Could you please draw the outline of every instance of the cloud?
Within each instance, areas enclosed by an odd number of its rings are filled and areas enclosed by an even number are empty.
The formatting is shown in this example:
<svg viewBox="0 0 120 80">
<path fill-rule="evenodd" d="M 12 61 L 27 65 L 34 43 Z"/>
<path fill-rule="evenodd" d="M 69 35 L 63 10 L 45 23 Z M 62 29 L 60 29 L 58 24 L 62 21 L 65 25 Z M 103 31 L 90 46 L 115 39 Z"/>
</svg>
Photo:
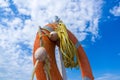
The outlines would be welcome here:
<svg viewBox="0 0 120 80">
<path fill-rule="evenodd" d="M 1 0 L 0 3 L 0 8 L 3 7 L 8 7 L 9 5 L 8 0 L 4 1 L 6 0 Z"/>
<path fill-rule="evenodd" d="M 114 15 L 115 16 L 120 16 L 120 1 L 118 5 L 119 6 L 114 6 L 111 10 L 110 8 L 110 13 Z"/>
<path fill-rule="evenodd" d="M 101 10 L 102 0 L 97 1 L 93 0 L 90 0 L 88 3 L 87 0 L 83 0 L 79 1 L 74 0 L 70 1 L 71 0 L 65 0 L 67 1 L 61 0 L 60 2 L 55 0 L 48 0 L 44 1 L 40 0 L 34 0 L 31 2 L 28 0 L 26 0 L 26 2 L 25 4 L 23 0 L 20 1 L 18 0 L 14 0 L 14 2 L 17 7 L 19 12 L 22 13 L 26 14 L 27 11 L 27 14 L 31 15 L 31 20 L 32 20 L 34 24 L 44 26 L 46 23 L 51 22 L 54 16 L 57 15 L 65 22 L 67 26 L 71 31 L 75 33 L 75 34 L 79 39 L 81 42 L 83 39 L 83 37 L 88 38 L 85 36 L 91 36 L 91 40 L 94 41 L 98 36 L 98 23 L 101 16 Z M 82 37 L 80 34 L 84 32 L 87 33 L 91 33 Z M 77 33 L 77 29 L 79 29 L 79 33 Z M 32 6 L 27 6 L 30 5 Z"/>
<path fill-rule="evenodd" d="M 88 36 L 92 38 L 91 39 L 93 42 L 99 35 L 99 26 L 98 28 L 99 19 L 101 18 L 101 14 L 102 0 L 97 1 L 95 0 L 90 0 L 88 3 L 88 0 L 63 0 L 59 1 L 55 0 L 44 0 L 46 1 L 39 0 L 35 0 L 31 1 L 27 0 L 0 0 L 0 47 L 0 79 L 3 80 L 22 80 L 20 79 L 25 80 L 31 79 L 30 78 L 33 66 L 32 63 L 32 49 L 35 36 L 36 33 L 39 25 L 43 26 L 49 22 L 52 22 L 55 15 L 58 15 L 64 22 L 71 31 L 76 35 L 79 40 L 80 41 L 81 41 L 85 40 Z"/>
<path fill-rule="evenodd" d="M 120 76 L 115 74 L 105 73 L 107 74 L 104 74 L 101 76 L 95 79 L 96 80 L 120 80 Z"/>
<path fill-rule="evenodd" d="M 34 36 L 29 36 L 29 35 L 33 35 L 34 33 L 32 34 L 32 31 L 29 30 L 31 29 L 26 26 L 27 25 L 28 25 L 28 21 L 27 23 L 26 21 L 24 26 L 25 26 L 22 30 L 21 27 L 22 27 L 21 23 L 21 19 L 20 18 L 16 18 L 11 21 L 8 21 L 7 24 L 8 25 L 10 26 L 0 26 L 0 50 L 1 48 L 0 53 L 0 59 L 1 59 L 0 63 L 1 67 L 0 65 L 0 72 L 1 70 L 0 74 L 3 74 L 1 75 L 0 75 L 0 79 L 5 80 L 10 80 L 11 77 L 11 80 L 15 80 L 17 79 L 19 80 L 24 79 L 22 80 L 27 79 L 25 80 L 29 79 L 31 74 L 30 75 L 32 68 L 32 58 L 31 56 L 32 50 L 31 50 L 33 42 L 33 38 L 30 38 Z"/>
</svg>

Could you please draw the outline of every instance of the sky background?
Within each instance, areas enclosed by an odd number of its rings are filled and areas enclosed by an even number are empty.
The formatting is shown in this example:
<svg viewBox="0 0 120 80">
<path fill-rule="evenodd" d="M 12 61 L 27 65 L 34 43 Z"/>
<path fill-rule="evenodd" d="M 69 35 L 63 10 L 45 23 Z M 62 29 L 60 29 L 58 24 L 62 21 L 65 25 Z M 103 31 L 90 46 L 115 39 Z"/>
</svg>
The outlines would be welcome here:
<svg viewBox="0 0 120 80">
<path fill-rule="evenodd" d="M 68 29 L 71 30 L 78 39 L 83 47 L 88 57 L 93 73 L 95 80 L 120 80 L 120 0 L 59 0 L 61 1 L 55 0 L 22 0 L 0 0 L 0 80 L 28 80 L 30 79 L 33 67 L 32 60 L 32 52 L 33 44 L 37 30 L 39 25 L 42 26 L 53 21 L 54 20 L 54 16 L 59 16 L 67 26 Z M 81 74 L 79 69 L 66 69 L 68 80 L 81 80 Z"/>
</svg>

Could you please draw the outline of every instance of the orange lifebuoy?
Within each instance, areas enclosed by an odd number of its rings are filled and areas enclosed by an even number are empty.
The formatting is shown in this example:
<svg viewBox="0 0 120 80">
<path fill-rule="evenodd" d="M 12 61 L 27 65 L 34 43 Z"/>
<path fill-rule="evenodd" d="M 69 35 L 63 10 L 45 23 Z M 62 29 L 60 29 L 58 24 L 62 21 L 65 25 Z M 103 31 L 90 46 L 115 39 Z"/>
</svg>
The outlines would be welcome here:
<svg viewBox="0 0 120 80">
<path fill-rule="evenodd" d="M 79 65 L 81 70 L 83 80 L 94 80 L 90 66 L 88 59 L 82 47 L 79 43 L 76 37 L 68 30 L 67 30 L 69 38 L 74 44 L 75 45 L 77 49 L 77 53 L 76 53 L 78 60 Z M 48 57 L 49 55 L 50 69 L 50 73 L 52 80 L 63 80 L 63 79 L 59 71 L 56 63 L 55 54 L 55 46 L 58 45 L 59 47 L 59 42 L 57 41 L 53 41 L 49 39 L 50 38 L 46 36 L 42 36 L 44 46 L 47 52 Z M 47 80 L 47 79 L 43 66 L 44 68 L 44 62 L 39 62 L 35 72 L 36 74 L 36 79 L 39 80 Z M 40 40 L 39 33 L 37 33 L 36 36 L 35 43 L 34 41 L 33 56 L 33 61 L 35 65 L 36 60 L 34 55 L 36 50 L 40 47 Z M 48 34 L 52 31 L 53 31 L 57 28 L 57 24 L 55 23 L 49 23 L 51 24 L 47 24 L 44 28 L 44 32 L 41 33 L 43 34 L 47 33 Z"/>
</svg>

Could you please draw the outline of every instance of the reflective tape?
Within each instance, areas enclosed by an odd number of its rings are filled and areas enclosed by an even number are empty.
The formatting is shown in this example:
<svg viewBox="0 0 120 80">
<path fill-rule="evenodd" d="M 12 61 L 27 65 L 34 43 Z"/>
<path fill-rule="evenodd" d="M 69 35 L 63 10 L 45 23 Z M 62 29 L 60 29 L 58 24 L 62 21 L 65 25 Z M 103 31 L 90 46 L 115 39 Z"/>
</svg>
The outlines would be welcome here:
<svg viewBox="0 0 120 80">
<path fill-rule="evenodd" d="M 53 28 L 52 28 L 48 26 L 44 26 L 43 29 L 45 29 L 49 31 L 50 32 L 54 31 Z"/>
<path fill-rule="evenodd" d="M 76 49 L 77 48 L 80 46 L 80 42 L 78 40 L 77 43 L 75 45 Z"/>
</svg>

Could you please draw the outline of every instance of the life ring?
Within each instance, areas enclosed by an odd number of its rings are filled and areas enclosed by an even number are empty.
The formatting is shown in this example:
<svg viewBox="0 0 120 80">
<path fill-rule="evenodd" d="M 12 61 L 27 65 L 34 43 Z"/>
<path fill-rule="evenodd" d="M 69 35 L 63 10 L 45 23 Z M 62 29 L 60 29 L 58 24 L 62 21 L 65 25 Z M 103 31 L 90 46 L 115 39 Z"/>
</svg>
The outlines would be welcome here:
<svg viewBox="0 0 120 80">
<path fill-rule="evenodd" d="M 67 31 L 70 41 L 71 40 L 75 46 L 77 50 L 77 54 L 76 52 L 78 58 L 78 62 L 81 70 L 82 76 L 82 80 L 94 80 L 91 68 L 87 57 L 82 47 L 76 37 L 68 30 Z M 43 42 L 44 43 L 44 47 L 46 50 L 48 57 L 49 55 L 50 69 L 50 73 L 52 80 L 63 80 L 63 79 L 59 71 L 56 63 L 55 54 L 55 46 L 58 45 L 59 47 L 59 42 L 57 41 L 53 41 L 48 38 L 48 36 L 42 36 Z M 37 80 L 50 80 L 48 79 L 47 79 L 46 74 L 44 70 L 44 61 L 42 62 L 38 62 L 38 64 L 35 71 L 36 77 Z M 37 31 L 36 37 L 34 42 L 33 53 L 33 62 L 35 66 L 36 61 L 35 56 L 35 52 L 40 46 L 40 36 L 38 32 Z M 44 29 L 42 33 L 43 34 L 45 33 L 50 34 L 50 32 L 55 30 L 57 27 L 57 23 L 51 23 L 47 24 L 45 27 L 44 25 Z"/>
</svg>

